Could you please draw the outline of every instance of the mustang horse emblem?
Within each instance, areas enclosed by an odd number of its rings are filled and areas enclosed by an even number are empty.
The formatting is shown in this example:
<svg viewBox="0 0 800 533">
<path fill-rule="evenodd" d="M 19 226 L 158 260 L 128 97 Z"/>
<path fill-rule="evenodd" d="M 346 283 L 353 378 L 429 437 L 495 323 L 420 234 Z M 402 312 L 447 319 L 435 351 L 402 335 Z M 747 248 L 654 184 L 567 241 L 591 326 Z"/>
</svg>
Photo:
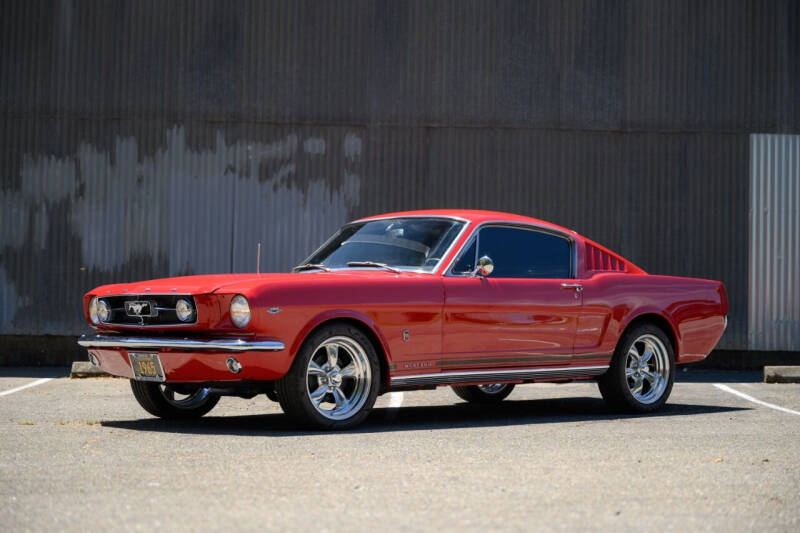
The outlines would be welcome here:
<svg viewBox="0 0 800 533">
<path fill-rule="evenodd" d="M 151 302 L 143 301 L 125 301 L 125 307 L 126 313 L 130 316 L 136 316 L 140 317 L 145 316 L 152 316 L 152 307 Z"/>
</svg>

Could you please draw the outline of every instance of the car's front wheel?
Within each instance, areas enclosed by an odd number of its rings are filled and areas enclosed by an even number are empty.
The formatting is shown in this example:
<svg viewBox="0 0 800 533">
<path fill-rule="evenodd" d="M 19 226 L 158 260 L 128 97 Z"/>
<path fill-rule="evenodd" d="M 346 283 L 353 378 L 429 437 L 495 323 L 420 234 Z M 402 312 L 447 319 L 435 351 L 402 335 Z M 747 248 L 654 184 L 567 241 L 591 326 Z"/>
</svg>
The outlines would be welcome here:
<svg viewBox="0 0 800 533">
<path fill-rule="evenodd" d="M 357 328 L 345 323 L 335 323 L 324 327 L 312 334 L 302 345 L 288 374 L 276 383 L 277 397 L 284 412 L 307 426 L 323 429 L 346 429 L 361 423 L 368 415 L 376 400 L 380 382 L 380 369 L 375 349 L 369 339 Z"/>
<path fill-rule="evenodd" d="M 211 393 L 208 388 L 186 388 L 186 386 L 155 383 L 132 380 L 130 382 L 133 393 L 140 406 L 152 415 L 167 419 L 187 419 L 198 418 L 209 412 L 219 402 L 219 396 Z"/>
<path fill-rule="evenodd" d="M 453 391 L 461 398 L 466 401 L 472 403 L 483 403 L 483 404 L 500 402 L 506 398 L 514 389 L 514 384 L 493 383 L 489 384 L 462 386 L 452 386 Z"/>
<path fill-rule="evenodd" d="M 650 412 L 662 407 L 670 395 L 675 375 L 675 363 L 674 352 L 670 341 L 662 329 L 653 324 L 640 324 L 626 332 L 620 340 L 608 371 L 597 380 L 603 398 L 612 407 L 631 412 Z"/>
</svg>

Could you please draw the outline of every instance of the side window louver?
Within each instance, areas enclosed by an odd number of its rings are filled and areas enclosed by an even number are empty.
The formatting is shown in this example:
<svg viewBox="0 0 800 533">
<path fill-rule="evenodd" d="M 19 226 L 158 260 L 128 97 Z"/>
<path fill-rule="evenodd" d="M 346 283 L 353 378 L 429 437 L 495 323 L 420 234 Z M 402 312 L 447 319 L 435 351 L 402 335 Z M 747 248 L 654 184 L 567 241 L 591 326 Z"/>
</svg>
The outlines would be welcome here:
<svg viewBox="0 0 800 533">
<path fill-rule="evenodd" d="M 585 248 L 585 265 L 587 270 L 598 271 L 612 271 L 627 272 L 627 266 L 625 262 L 610 254 L 601 250 L 593 245 L 586 243 Z"/>
</svg>

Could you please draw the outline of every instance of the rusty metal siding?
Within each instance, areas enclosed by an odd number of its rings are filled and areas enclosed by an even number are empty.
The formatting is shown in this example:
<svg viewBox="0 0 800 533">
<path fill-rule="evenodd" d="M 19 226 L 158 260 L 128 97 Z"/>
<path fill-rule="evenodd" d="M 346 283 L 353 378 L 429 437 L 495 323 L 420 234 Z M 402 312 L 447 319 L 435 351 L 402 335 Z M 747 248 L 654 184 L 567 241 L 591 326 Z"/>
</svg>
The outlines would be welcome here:
<svg viewBox="0 0 800 533">
<path fill-rule="evenodd" d="M 197 273 L 255 271 L 257 242 L 263 242 L 262 267 L 265 271 L 285 270 L 299 261 L 349 218 L 348 212 L 358 203 L 361 150 L 358 135 L 345 128 L 251 126 L 224 128 L 201 126 L 190 132 L 182 125 L 146 122 L 122 126 L 108 121 L 71 122 L 61 119 L 38 121 L 15 119 L 0 133 L 0 146 L 7 150 L 19 143 L 22 147 L 19 164 L 21 187 L 5 189 L 0 199 L 2 310 L 0 333 L 67 334 L 83 329 L 78 312 L 81 294 L 98 283 Z M 71 151 L 57 156 L 35 150 L 43 135 L 106 139 L 104 143 L 76 142 Z"/>
<path fill-rule="evenodd" d="M 282 127 L 250 125 L 245 128 L 202 125 L 190 132 L 185 126 L 165 123 L 120 126 L 99 120 L 83 131 L 55 119 L 29 130 L 30 120 L 10 127 L 23 146 L 35 146 L 43 132 L 109 140 L 102 145 L 81 142 L 68 154 L 53 156 L 25 148 L 20 167 L 23 187 L 3 194 L 3 257 L 0 267 L 16 304 L 4 304 L 3 332 L 74 332 L 82 327 L 77 308 L 81 293 L 99 283 L 181 274 L 254 270 L 256 242 L 264 243 L 263 269 L 284 270 L 301 259 L 341 223 L 356 217 L 388 210 L 442 207 L 464 207 L 498 209 L 528 214 L 561 223 L 595 239 L 651 272 L 722 279 L 729 288 L 732 309 L 728 345 L 745 341 L 747 269 L 747 136 L 731 135 L 541 131 L 515 129 Z M 63 311 L 54 317 L 50 309 L 37 303 L 56 297 Z M 14 144 L 4 135 L 1 146 Z"/>
<path fill-rule="evenodd" d="M 750 239 L 748 309 L 748 348 L 752 350 L 800 351 L 800 135 L 774 135 L 758 134 L 750 138 L 751 164 Z"/>
<path fill-rule="evenodd" d="M 433 207 L 491 208 L 527 214 L 561 223 L 595 239 L 651 272 L 719 279 L 726 283 L 731 301 L 730 325 L 721 346 L 744 350 L 748 345 L 748 276 L 749 136 L 751 132 L 800 133 L 800 3 L 789 1 L 553 1 L 271 2 L 252 1 L 116 2 L 8 0 L 0 8 L 0 334 L 76 334 L 84 328 L 78 302 L 83 292 L 97 284 L 180 274 L 253 270 L 257 242 L 263 242 L 263 270 L 284 270 L 301 259 L 343 221 L 376 212 Z"/>
</svg>

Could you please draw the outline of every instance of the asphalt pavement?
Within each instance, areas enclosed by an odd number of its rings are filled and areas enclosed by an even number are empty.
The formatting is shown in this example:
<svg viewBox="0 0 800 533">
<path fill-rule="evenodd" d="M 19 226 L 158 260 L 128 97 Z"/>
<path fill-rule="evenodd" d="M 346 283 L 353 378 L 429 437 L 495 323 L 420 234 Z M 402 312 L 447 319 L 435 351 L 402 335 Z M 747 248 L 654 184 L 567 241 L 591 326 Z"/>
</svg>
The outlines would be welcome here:
<svg viewBox="0 0 800 533">
<path fill-rule="evenodd" d="M 250 400 L 224 398 L 206 418 L 181 424 L 152 418 L 134 401 L 127 381 L 113 378 L 68 379 L 65 369 L 0 369 L 0 524 L 5 531 L 42 530 L 229 530 L 348 531 L 453 530 L 800 531 L 800 384 L 760 384 L 761 373 L 680 372 L 669 403 L 660 413 L 647 416 L 620 415 L 607 410 L 594 383 L 520 385 L 504 403 L 489 407 L 464 404 L 448 388 L 382 396 L 367 423 L 353 431 L 319 433 L 300 431 L 263 395 Z"/>
</svg>

